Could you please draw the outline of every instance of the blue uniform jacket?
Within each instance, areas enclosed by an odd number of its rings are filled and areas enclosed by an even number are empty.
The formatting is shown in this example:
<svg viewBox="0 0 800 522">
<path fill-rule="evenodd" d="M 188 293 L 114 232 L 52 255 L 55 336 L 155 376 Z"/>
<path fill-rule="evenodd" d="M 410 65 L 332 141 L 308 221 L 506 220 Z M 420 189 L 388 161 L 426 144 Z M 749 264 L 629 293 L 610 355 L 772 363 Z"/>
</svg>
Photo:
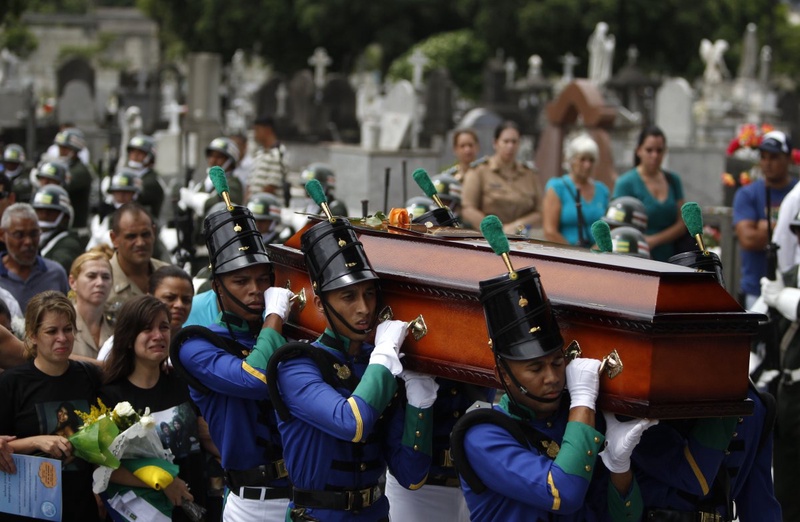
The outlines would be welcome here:
<svg viewBox="0 0 800 522">
<path fill-rule="evenodd" d="M 361 353 L 355 358 L 318 341 L 314 345 L 336 355 L 362 380 L 352 393 L 345 388 L 333 388 L 323 380 L 320 370 L 310 358 L 302 356 L 284 361 L 278 366 L 278 382 L 282 398 L 292 415 L 287 421 L 279 420 L 278 425 L 284 444 L 284 455 L 293 487 L 304 490 L 352 490 L 363 489 L 376 485 L 387 466 L 402 485 L 413 490 L 424 485 L 431 461 L 431 408 L 418 409 L 405 404 L 394 404 L 386 409 L 397 388 L 396 380 L 383 365 L 367 364 L 373 346 L 364 344 Z M 388 500 L 382 496 L 376 503 L 358 513 L 323 509 L 308 509 L 308 514 L 322 521 L 378 521 L 388 516 Z"/>
<path fill-rule="evenodd" d="M 509 401 L 507 395 L 493 408 L 530 425 L 556 442 L 561 447 L 554 461 L 547 456 L 544 449 L 520 445 L 508 431 L 495 424 L 477 424 L 468 429 L 464 438 L 464 449 L 470 465 L 487 489 L 482 494 L 476 494 L 462 478 L 461 485 L 473 522 L 538 521 L 561 521 L 588 522 L 614 520 L 636 520 L 642 506 L 636 482 L 626 497 L 620 496 L 609 482 L 608 473 L 597 456 L 605 440 L 601 432 L 583 423 L 568 422 L 569 400 L 562 401 L 562 407 L 552 416 L 546 419 L 533 418 L 524 421 L 509 412 Z"/>
<path fill-rule="evenodd" d="M 252 353 L 244 360 L 219 348 L 202 338 L 193 338 L 184 343 L 179 353 L 181 361 L 189 372 L 212 391 L 206 395 L 190 387 L 191 398 L 200 409 L 209 426 L 212 439 L 221 452 L 223 468 L 230 470 L 246 470 L 268 463 L 264 440 L 280 448 L 281 444 L 273 409 L 270 402 L 266 382 L 266 364 L 275 347 L 283 344 L 284 340 L 275 330 L 264 328 L 256 339 L 248 329 L 232 327 L 236 340 Z M 224 337 L 231 338 L 227 328 L 218 323 L 208 327 L 214 332 Z M 289 485 L 286 478 L 273 481 L 272 487 L 285 487 Z"/>
<path fill-rule="evenodd" d="M 658 508 L 691 511 L 708 495 L 720 466 L 730 477 L 730 496 L 736 503 L 736 514 L 741 522 L 778 522 L 782 519 L 780 506 L 775 498 L 771 474 L 772 432 L 765 434 L 766 439 L 759 445 L 767 408 L 752 387 L 747 396 L 756 403 L 753 416 L 737 418 L 712 418 L 686 422 L 663 422 L 647 430 L 634 451 L 632 460 L 646 508 Z M 726 507 L 723 502 L 716 504 L 720 514 L 728 515 Z"/>
</svg>

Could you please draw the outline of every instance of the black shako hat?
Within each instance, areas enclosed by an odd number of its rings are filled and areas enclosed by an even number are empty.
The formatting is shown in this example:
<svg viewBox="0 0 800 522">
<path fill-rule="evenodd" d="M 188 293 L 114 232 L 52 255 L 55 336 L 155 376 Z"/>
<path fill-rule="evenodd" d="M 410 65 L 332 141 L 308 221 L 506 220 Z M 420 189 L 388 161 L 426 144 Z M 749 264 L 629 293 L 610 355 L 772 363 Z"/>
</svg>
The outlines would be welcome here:
<svg viewBox="0 0 800 522">
<path fill-rule="evenodd" d="M 427 226 L 440 226 L 447 227 L 458 226 L 459 222 L 458 220 L 450 208 L 445 207 L 443 208 L 435 208 L 412 220 L 413 223 L 420 224 L 424 224 Z"/>
<path fill-rule="evenodd" d="M 717 281 L 720 285 L 725 286 L 724 280 L 722 263 L 718 255 L 713 252 L 703 252 L 698 249 L 673 255 L 668 260 L 669 263 L 705 271 L 710 272 L 714 275 Z"/>
<path fill-rule="evenodd" d="M 314 290 L 318 294 L 348 286 L 364 281 L 379 279 L 370 264 L 362 245 L 349 221 L 345 218 L 337 218 L 333 222 L 325 221 L 318 223 L 305 232 L 301 238 L 301 249 L 305 257 L 305 262 Z"/>
<path fill-rule="evenodd" d="M 541 357 L 563 348 L 564 342 L 558 325 L 552 312 L 550 301 L 547 298 L 538 273 L 534 267 L 528 267 L 516 272 L 517 278 L 513 279 L 507 274 L 479 282 L 480 298 L 483 307 L 493 351 L 496 355 L 509 360 L 527 360 Z"/>
<path fill-rule="evenodd" d="M 203 231 L 209 255 L 212 273 L 212 277 L 218 275 L 230 272 L 256 264 L 271 264 L 264 245 L 261 234 L 257 228 L 251 211 L 244 206 L 234 205 L 232 211 L 225 208 L 209 214 L 204 220 L 204 227 Z"/>
</svg>

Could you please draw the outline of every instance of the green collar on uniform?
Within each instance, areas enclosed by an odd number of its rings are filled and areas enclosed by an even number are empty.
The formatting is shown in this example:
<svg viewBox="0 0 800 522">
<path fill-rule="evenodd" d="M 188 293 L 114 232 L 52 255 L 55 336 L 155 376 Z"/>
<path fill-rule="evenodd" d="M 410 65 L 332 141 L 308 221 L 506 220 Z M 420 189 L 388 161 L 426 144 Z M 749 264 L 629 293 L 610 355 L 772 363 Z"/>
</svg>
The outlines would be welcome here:
<svg viewBox="0 0 800 522">
<path fill-rule="evenodd" d="M 326 346 L 341 351 L 347 355 L 349 352 L 350 339 L 341 335 L 337 334 L 329 328 L 326 328 L 322 336 L 319 337 L 317 341 Z"/>
<path fill-rule="evenodd" d="M 218 315 L 216 321 L 217 324 L 223 327 L 229 328 L 235 332 L 244 333 L 252 333 L 249 323 L 240 317 L 230 312 L 224 312 L 220 311 Z"/>
<path fill-rule="evenodd" d="M 501 408 L 505 411 L 513 418 L 517 420 L 523 420 L 536 419 L 537 417 L 536 413 L 529 408 L 521 404 L 517 403 L 513 406 L 514 409 L 518 409 L 527 414 L 528 418 L 526 419 L 516 414 L 511 411 L 511 402 L 507 393 L 501 397 L 499 404 Z"/>
</svg>

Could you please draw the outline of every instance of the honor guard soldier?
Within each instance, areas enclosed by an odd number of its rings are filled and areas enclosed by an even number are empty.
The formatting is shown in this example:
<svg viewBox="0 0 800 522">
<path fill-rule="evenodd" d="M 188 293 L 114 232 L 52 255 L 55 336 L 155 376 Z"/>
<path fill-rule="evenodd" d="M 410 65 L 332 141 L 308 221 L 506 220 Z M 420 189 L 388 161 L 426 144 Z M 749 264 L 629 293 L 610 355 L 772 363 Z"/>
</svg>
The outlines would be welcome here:
<svg viewBox="0 0 800 522">
<path fill-rule="evenodd" d="M 514 271 L 507 256 L 509 246 L 498 218 L 489 215 L 480 226 L 496 253 L 504 256 L 509 273 L 480 282 L 480 299 L 483 305 L 492 349 L 496 360 L 495 375 L 507 393 L 495 407 L 486 404 L 467 413 L 457 424 L 452 435 L 452 451 L 473 521 L 565 521 L 638 520 L 643 506 L 630 467 L 630 453 L 651 421 L 643 420 L 622 423 L 608 415 L 608 444 L 603 451 L 604 435 L 595 428 L 595 404 L 599 389 L 600 360 L 577 358 L 567 364 L 562 337 L 535 267 Z M 602 460 L 611 475 L 595 461 L 601 449 Z"/>
<path fill-rule="evenodd" d="M 388 467 L 402 487 L 417 489 L 423 485 L 431 463 L 431 407 L 437 397 L 434 378 L 403 370 L 398 355 L 409 325 L 401 321 L 387 320 L 378 324 L 378 306 L 381 300 L 378 280 L 352 227 L 346 218 L 332 218 L 319 183 L 309 182 L 309 192 L 329 218 L 308 230 L 301 238 L 301 247 L 315 294 L 313 301 L 315 309 L 326 318 L 327 330 L 313 343 L 289 343 L 276 352 L 269 366 L 268 381 L 277 413 L 287 466 L 293 487 L 293 498 L 289 521 L 388 521 L 389 502 L 381 491 L 379 480 Z M 395 376 L 405 379 L 405 388 L 399 390 Z"/>
<path fill-rule="evenodd" d="M 58 262 L 69 274 L 74 259 L 84 252 L 78 238 L 71 229 L 73 218 L 73 208 L 66 190 L 59 185 L 46 185 L 38 190 L 34 195 L 32 205 L 37 214 L 39 226 L 42 232 L 39 246 L 42 257 Z"/>
<path fill-rule="evenodd" d="M 783 513 L 783 521 L 800 520 L 800 498 L 797 494 L 797 484 L 794 480 L 800 468 L 800 448 L 797 443 L 797 435 L 800 431 L 800 335 L 798 335 L 798 310 L 800 306 L 800 265 L 795 265 L 774 281 L 765 278 L 761 279 L 761 298 L 781 316 L 778 325 L 778 339 L 781 339 L 781 356 L 777 389 L 777 421 L 774 442 L 773 464 L 775 483 L 775 493 L 781 505 Z M 794 236 L 796 242 L 800 242 L 800 212 L 789 224 L 790 231 Z"/>
<path fill-rule="evenodd" d="M 138 135 L 130 139 L 127 146 L 127 159 L 126 166 L 141 182 L 141 192 L 137 201 L 147 209 L 157 222 L 160 216 L 165 194 L 159 175 L 154 168 L 156 157 L 156 147 L 155 140 L 152 136 L 144 135 Z"/>
<path fill-rule="evenodd" d="M 89 231 L 88 226 L 90 197 L 93 184 L 93 176 L 88 166 L 83 163 L 79 157 L 79 153 L 86 147 L 86 140 L 83 132 L 76 128 L 67 128 L 58 133 L 53 143 L 58 146 L 60 159 L 66 163 L 69 169 L 69 179 L 65 187 L 75 210 L 74 225 L 79 236 L 85 245 L 89 238 Z"/>
<path fill-rule="evenodd" d="M 15 194 L 15 201 L 24 202 L 30 202 L 33 191 L 33 187 L 25 166 L 26 158 L 25 152 L 22 146 L 11 143 L 4 148 L 2 160 L 4 171 L 11 184 L 10 191 Z"/>
<path fill-rule="evenodd" d="M 274 328 L 280 328 L 289 312 L 291 291 L 272 286 L 272 266 L 250 211 L 245 207 L 231 205 L 222 168 L 211 168 L 210 173 L 218 192 L 226 199 L 226 208 L 208 215 L 204 222 L 204 233 L 211 261 L 212 285 L 221 311 L 216 323 L 207 327 L 195 326 L 184 328 L 171 343 L 171 359 L 176 368 L 188 381 L 192 398 L 207 421 L 212 439 L 220 452 L 227 489 L 223 521 L 284 520 L 290 492 L 276 420 L 267 390 L 266 367 L 273 348 L 285 342 Z"/>
</svg>

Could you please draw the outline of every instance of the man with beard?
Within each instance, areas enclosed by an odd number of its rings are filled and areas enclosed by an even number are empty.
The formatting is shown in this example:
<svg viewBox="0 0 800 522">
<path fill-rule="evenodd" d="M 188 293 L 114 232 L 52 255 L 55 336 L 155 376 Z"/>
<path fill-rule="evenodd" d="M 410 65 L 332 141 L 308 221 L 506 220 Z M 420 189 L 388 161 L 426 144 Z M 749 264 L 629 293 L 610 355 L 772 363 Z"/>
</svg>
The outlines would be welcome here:
<svg viewBox="0 0 800 522">
<path fill-rule="evenodd" d="M 0 221 L 0 229 L 7 248 L 2 255 L 2 266 L 0 266 L 0 286 L 16 297 L 21 308 L 25 309 L 29 300 L 35 295 L 46 290 L 57 290 L 66 294 L 69 289 L 65 270 L 58 263 L 42 258 L 38 253 L 41 230 L 35 210 L 28 203 L 15 203 L 6 209 Z"/>
</svg>

